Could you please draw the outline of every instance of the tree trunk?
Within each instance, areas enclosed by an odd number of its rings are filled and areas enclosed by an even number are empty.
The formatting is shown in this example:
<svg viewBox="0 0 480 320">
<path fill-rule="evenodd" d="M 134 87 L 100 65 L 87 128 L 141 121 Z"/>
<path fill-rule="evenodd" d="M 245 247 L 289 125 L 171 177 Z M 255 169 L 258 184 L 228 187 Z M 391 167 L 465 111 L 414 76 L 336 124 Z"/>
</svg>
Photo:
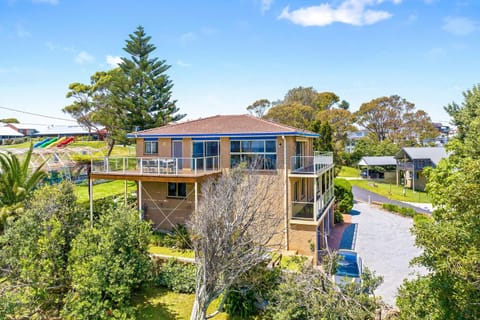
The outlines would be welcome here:
<svg viewBox="0 0 480 320">
<path fill-rule="evenodd" d="M 112 151 L 115 144 L 115 140 L 114 138 L 110 138 L 109 140 L 108 138 L 108 144 L 107 157 L 110 157 Z"/>
<path fill-rule="evenodd" d="M 207 300 L 206 293 L 206 286 L 203 284 L 197 283 L 197 285 L 194 304 L 193 305 L 190 320 L 205 320 L 206 318 L 206 304 Z"/>
</svg>

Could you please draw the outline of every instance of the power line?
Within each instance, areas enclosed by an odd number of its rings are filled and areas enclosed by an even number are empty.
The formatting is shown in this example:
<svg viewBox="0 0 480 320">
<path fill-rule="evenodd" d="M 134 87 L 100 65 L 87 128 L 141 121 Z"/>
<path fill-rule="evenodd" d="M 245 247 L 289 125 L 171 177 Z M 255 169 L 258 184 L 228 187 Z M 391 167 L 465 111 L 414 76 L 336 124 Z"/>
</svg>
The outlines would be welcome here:
<svg viewBox="0 0 480 320">
<path fill-rule="evenodd" d="M 75 120 L 62 118 L 53 116 L 49 116 L 36 113 L 29 112 L 21 110 L 10 108 L 0 106 L 0 109 L 2 109 L 17 112 L 30 115 L 46 118 L 50 119 L 66 121 L 73 122 L 78 122 Z"/>
</svg>

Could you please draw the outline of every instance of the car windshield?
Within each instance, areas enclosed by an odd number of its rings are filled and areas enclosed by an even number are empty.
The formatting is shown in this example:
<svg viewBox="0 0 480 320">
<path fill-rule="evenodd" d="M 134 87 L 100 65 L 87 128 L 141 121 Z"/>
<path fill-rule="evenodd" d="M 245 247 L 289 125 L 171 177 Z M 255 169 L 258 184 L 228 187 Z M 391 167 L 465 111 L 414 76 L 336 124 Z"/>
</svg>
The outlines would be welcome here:
<svg viewBox="0 0 480 320">
<path fill-rule="evenodd" d="M 359 267 L 357 261 L 356 255 L 352 254 L 340 254 L 339 257 L 338 265 L 336 273 L 336 275 L 341 276 L 356 277 L 360 277 L 359 271 Z"/>
</svg>

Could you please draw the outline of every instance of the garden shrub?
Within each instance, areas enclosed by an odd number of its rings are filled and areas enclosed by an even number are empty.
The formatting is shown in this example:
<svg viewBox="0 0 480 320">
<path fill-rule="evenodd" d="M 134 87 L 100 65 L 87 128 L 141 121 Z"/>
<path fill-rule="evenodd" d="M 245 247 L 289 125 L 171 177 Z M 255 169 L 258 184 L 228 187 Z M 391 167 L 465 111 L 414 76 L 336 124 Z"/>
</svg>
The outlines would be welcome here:
<svg viewBox="0 0 480 320">
<path fill-rule="evenodd" d="M 402 207 L 401 207 L 395 204 L 384 203 L 383 205 L 382 203 L 382 208 L 391 212 L 395 212 L 398 213 L 403 216 L 410 217 L 414 217 L 419 214 L 412 208 Z"/>
<path fill-rule="evenodd" d="M 190 236 L 188 230 L 185 225 L 177 224 L 177 226 L 173 229 L 171 233 L 169 233 L 164 237 L 163 241 L 163 245 L 169 247 L 179 249 L 192 249 L 192 244 Z"/>
<path fill-rule="evenodd" d="M 352 186 L 346 179 L 336 178 L 334 180 L 335 208 L 335 223 L 343 222 L 343 217 L 340 216 L 343 214 L 348 214 L 353 207 L 353 199 Z"/>
<path fill-rule="evenodd" d="M 160 286 L 165 287 L 175 292 L 182 293 L 194 293 L 196 288 L 196 264 L 191 264 L 183 263 L 179 262 L 173 258 L 164 263 L 159 266 L 157 273 L 156 280 L 156 284 Z"/>
</svg>

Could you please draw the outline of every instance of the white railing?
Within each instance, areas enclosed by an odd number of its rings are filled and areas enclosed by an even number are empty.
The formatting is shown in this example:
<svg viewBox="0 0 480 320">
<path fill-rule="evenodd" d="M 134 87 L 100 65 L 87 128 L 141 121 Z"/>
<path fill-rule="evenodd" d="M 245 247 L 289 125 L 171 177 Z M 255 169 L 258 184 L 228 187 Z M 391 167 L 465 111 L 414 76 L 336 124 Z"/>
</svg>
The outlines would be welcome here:
<svg viewBox="0 0 480 320">
<path fill-rule="evenodd" d="M 291 172 L 301 174 L 310 174 L 319 173 L 326 169 L 333 167 L 333 152 L 321 152 L 315 151 L 313 156 L 291 156 Z"/>
<path fill-rule="evenodd" d="M 313 221 L 315 219 L 314 212 L 314 201 L 292 201 L 291 206 L 292 204 L 292 219 L 305 220 L 309 220 Z M 334 197 L 334 190 L 333 186 L 327 190 L 322 194 L 318 193 L 316 202 L 317 208 L 316 219 L 319 219 L 331 201 Z"/>
<path fill-rule="evenodd" d="M 111 157 L 93 158 L 91 162 L 92 173 L 132 174 L 149 175 L 179 175 L 186 174 L 190 175 L 220 170 L 219 156 L 212 156 L 210 157 L 186 158 L 146 157 Z"/>
</svg>

